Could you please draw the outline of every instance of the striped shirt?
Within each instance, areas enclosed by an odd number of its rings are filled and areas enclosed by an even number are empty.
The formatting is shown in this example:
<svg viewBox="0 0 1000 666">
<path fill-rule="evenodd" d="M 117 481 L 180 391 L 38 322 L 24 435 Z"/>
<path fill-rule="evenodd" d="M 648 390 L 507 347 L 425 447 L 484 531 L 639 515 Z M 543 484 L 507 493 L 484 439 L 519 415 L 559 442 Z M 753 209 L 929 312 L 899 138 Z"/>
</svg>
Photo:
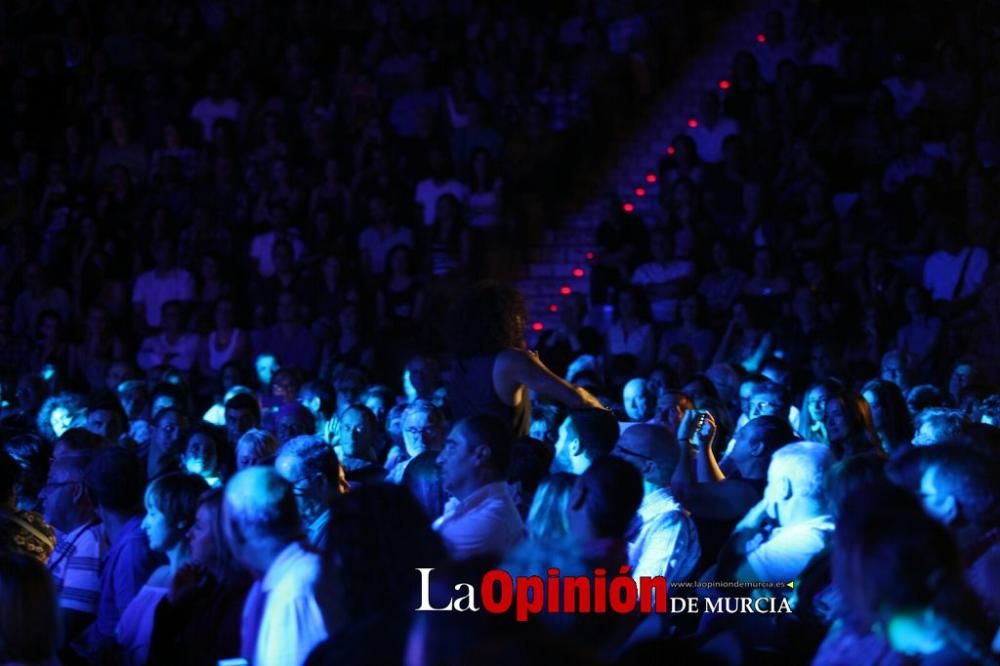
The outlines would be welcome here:
<svg viewBox="0 0 1000 666">
<path fill-rule="evenodd" d="M 59 597 L 60 608 L 96 615 L 100 592 L 100 564 L 107 551 L 103 528 L 99 521 L 93 520 L 66 534 L 59 532 L 55 549 L 49 563 L 49 569 Z"/>
</svg>

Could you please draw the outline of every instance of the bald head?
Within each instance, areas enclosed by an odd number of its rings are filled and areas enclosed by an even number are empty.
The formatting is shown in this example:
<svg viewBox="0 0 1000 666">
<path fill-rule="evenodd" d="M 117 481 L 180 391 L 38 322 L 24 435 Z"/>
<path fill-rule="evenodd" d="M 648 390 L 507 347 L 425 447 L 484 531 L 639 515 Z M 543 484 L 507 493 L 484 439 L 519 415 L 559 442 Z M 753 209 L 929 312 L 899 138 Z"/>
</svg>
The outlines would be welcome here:
<svg viewBox="0 0 1000 666">
<path fill-rule="evenodd" d="M 640 377 L 629 380 L 625 385 L 623 391 L 623 404 L 627 415 L 632 421 L 641 422 L 649 420 L 653 416 L 656 400 L 646 379 Z"/>
<path fill-rule="evenodd" d="M 641 471 L 645 480 L 655 485 L 666 485 L 673 473 L 679 460 L 679 454 L 675 434 L 664 426 L 651 424 L 638 424 L 628 428 L 620 437 L 615 449 L 616 454 L 632 463 Z"/>
</svg>

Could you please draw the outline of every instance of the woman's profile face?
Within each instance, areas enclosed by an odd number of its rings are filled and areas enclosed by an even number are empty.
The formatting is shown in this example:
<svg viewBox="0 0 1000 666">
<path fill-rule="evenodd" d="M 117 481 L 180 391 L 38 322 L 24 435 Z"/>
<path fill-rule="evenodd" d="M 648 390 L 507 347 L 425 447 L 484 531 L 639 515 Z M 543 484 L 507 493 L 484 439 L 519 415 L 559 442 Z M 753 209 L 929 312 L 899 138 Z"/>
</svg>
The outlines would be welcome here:
<svg viewBox="0 0 1000 666">
<path fill-rule="evenodd" d="M 198 564 L 207 565 L 212 563 L 217 547 L 214 537 L 213 524 L 216 518 L 214 511 L 203 503 L 197 510 L 195 520 L 186 535 L 190 548 L 192 561 Z"/>
<path fill-rule="evenodd" d="M 878 399 L 875 393 L 871 391 L 864 391 L 862 396 L 868 404 L 870 408 L 873 422 L 877 429 L 881 427 L 884 413 L 883 406 Z"/>
</svg>

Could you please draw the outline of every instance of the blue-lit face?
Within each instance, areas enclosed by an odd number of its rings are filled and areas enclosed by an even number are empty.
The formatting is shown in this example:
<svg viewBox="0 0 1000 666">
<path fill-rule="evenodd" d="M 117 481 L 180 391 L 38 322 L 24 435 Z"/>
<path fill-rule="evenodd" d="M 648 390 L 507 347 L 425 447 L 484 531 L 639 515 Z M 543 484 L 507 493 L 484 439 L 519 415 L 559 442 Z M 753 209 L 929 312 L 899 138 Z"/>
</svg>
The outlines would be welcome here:
<svg viewBox="0 0 1000 666">
<path fill-rule="evenodd" d="M 72 417 L 68 409 L 61 407 L 57 407 L 52 412 L 50 418 L 50 424 L 56 436 L 58 437 L 65 433 L 72 425 Z"/>
<path fill-rule="evenodd" d="M 938 481 L 936 468 L 932 466 L 923 472 L 920 483 L 920 497 L 925 511 L 931 516 L 945 525 L 949 525 L 954 521 L 957 511 L 955 497 L 946 491 Z"/>
<path fill-rule="evenodd" d="M 827 393 L 825 388 L 818 386 L 809 391 L 806 405 L 810 419 L 814 422 L 823 422 L 826 408 Z"/>
<path fill-rule="evenodd" d="M 464 487 L 469 481 L 474 471 L 475 463 L 473 452 L 462 428 L 455 426 L 445 440 L 443 449 L 437 458 L 437 463 L 440 467 L 442 487 L 453 496 L 456 490 Z"/>
<path fill-rule="evenodd" d="M 894 383 L 898 386 L 904 387 L 904 378 L 901 364 L 898 358 L 890 357 L 883 362 L 881 370 L 881 377 L 885 380 Z"/>
<path fill-rule="evenodd" d="M 403 440 L 408 454 L 412 457 L 417 455 L 426 450 L 439 450 L 442 445 L 442 429 L 440 425 L 434 422 L 434 418 L 429 414 L 423 411 L 417 411 L 406 414 L 401 422 Z"/>
<path fill-rule="evenodd" d="M 648 418 L 648 403 L 646 395 L 646 385 L 644 381 L 640 380 L 633 380 L 627 383 L 623 391 L 623 401 L 625 410 L 628 417 L 634 421 L 640 421 Z"/>
<path fill-rule="evenodd" d="M 781 413 L 784 406 L 780 396 L 774 394 L 769 392 L 762 392 L 760 393 L 754 393 L 750 402 L 750 407 L 749 418 L 752 419 L 762 416 L 785 416 Z"/>
<path fill-rule="evenodd" d="M 164 552 L 172 548 L 183 535 L 180 531 L 170 524 L 166 516 L 147 497 L 146 508 L 146 514 L 140 526 L 146 535 L 150 549 L 156 552 Z"/>
<path fill-rule="evenodd" d="M 264 385 L 270 385 L 274 373 L 278 367 L 276 359 L 273 355 L 263 354 L 258 357 L 255 364 L 256 371 L 259 382 Z"/>
<path fill-rule="evenodd" d="M 848 437 L 850 433 L 850 425 L 843 404 L 838 400 L 833 400 L 826 403 L 824 422 L 830 442 L 838 442 L 842 441 Z"/>
<path fill-rule="evenodd" d="M 184 465 L 188 472 L 203 475 L 214 474 L 217 461 L 217 454 L 214 442 L 204 434 L 196 433 L 189 438 L 184 456 Z"/>
</svg>

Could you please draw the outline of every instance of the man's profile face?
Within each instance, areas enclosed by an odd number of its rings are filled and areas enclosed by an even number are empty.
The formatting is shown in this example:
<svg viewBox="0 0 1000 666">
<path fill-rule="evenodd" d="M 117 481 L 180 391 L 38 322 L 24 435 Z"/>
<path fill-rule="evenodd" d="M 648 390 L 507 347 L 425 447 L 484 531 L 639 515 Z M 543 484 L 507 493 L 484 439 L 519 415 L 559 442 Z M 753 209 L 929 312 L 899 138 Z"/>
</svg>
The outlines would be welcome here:
<svg viewBox="0 0 1000 666">
<path fill-rule="evenodd" d="M 475 467 L 474 453 L 469 441 L 462 427 L 454 426 L 446 438 L 443 449 L 436 459 L 441 471 L 442 487 L 452 495 L 455 489 L 463 486 L 474 473 Z"/>
</svg>

